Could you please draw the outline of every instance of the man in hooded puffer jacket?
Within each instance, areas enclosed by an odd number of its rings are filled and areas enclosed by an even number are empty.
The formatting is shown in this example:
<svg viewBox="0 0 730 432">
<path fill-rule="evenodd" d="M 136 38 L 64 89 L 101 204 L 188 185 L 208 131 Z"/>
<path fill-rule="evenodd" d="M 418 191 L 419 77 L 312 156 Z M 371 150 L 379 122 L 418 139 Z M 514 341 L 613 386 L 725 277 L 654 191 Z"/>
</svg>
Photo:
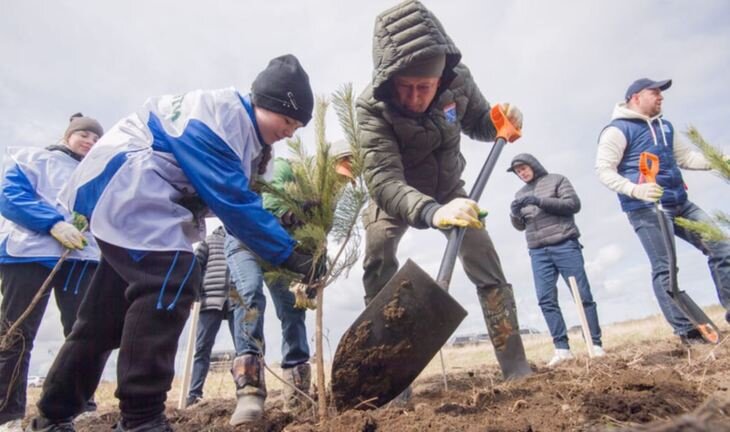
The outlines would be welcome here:
<svg viewBox="0 0 730 432">
<path fill-rule="evenodd" d="M 530 256 L 538 301 L 552 337 L 555 348 L 555 354 L 548 364 L 549 368 L 573 357 L 570 351 L 565 323 L 558 303 L 557 280 L 560 274 L 567 284 L 570 276 L 576 279 L 589 327 L 595 356 L 605 356 L 601 340 L 601 331 L 598 320 L 596 304 L 593 300 L 589 283 L 585 270 L 581 244 L 578 240 L 580 233 L 573 217 L 581 208 L 580 200 L 568 179 L 560 174 L 549 173 L 532 154 L 523 153 L 514 157 L 507 172 L 514 172 L 525 184 L 516 194 L 511 206 L 510 216 L 512 224 L 518 231 L 525 231 Z"/>
<path fill-rule="evenodd" d="M 459 255 L 467 275 L 476 286 L 479 300 L 495 352 L 505 379 L 517 378 L 531 374 L 520 336 L 513 292 L 503 273 L 499 259 L 490 237 L 479 221 L 477 204 L 468 198 L 461 178 L 466 162 L 460 150 L 461 132 L 478 141 L 495 141 L 496 131 L 489 114 L 491 106 L 480 92 L 467 67 L 460 62 L 461 54 L 436 17 L 418 1 L 406 1 L 382 13 L 376 18 L 374 38 L 374 69 L 372 82 L 359 98 L 356 105 L 364 163 L 364 174 L 372 201 L 364 216 L 366 246 L 363 277 L 366 303 L 372 300 L 398 269 L 397 251 L 398 243 L 409 227 L 447 229 L 457 225 L 471 228 L 464 238 Z M 520 111 L 505 104 L 501 107 L 516 127 L 522 127 Z"/>
</svg>

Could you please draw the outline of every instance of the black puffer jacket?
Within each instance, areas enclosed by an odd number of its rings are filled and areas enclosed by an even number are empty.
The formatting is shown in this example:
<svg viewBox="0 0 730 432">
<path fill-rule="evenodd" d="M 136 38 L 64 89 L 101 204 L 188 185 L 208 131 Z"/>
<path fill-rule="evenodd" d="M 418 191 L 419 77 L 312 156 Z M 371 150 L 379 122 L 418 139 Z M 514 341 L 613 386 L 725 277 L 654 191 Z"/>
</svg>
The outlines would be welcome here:
<svg viewBox="0 0 730 432">
<path fill-rule="evenodd" d="M 560 174 L 549 174 L 536 158 L 530 154 L 524 153 L 514 157 L 510 165 L 511 167 L 519 163 L 523 163 L 531 167 L 534 173 L 533 179 L 519 190 L 515 195 L 515 200 L 529 195 L 533 195 L 540 199 L 539 206 L 533 205 L 528 205 L 522 208 L 519 215 L 511 215 L 511 220 L 514 227 L 521 231 L 525 230 L 528 247 L 532 249 L 557 244 L 566 240 L 578 238 L 580 234 L 573 217 L 581 208 L 580 200 L 568 179 Z"/>
<path fill-rule="evenodd" d="M 195 251 L 195 255 L 202 268 L 203 273 L 202 286 L 200 294 L 201 310 L 211 310 L 213 309 L 222 310 L 228 306 L 229 291 L 233 287 L 225 257 L 224 244 L 226 233 L 224 227 L 219 227 L 210 234 L 204 241 L 199 244 Z"/>
</svg>

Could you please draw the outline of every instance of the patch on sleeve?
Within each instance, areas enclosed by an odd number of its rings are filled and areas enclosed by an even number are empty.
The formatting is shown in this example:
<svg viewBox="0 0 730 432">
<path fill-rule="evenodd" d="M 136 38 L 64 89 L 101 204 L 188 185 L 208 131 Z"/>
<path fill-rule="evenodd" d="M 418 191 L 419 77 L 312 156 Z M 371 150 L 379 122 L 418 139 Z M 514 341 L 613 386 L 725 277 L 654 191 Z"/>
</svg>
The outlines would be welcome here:
<svg viewBox="0 0 730 432">
<path fill-rule="evenodd" d="M 448 123 L 455 123 L 457 119 L 456 104 L 457 103 L 453 102 L 444 107 L 443 110 L 445 118 Z"/>
</svg>

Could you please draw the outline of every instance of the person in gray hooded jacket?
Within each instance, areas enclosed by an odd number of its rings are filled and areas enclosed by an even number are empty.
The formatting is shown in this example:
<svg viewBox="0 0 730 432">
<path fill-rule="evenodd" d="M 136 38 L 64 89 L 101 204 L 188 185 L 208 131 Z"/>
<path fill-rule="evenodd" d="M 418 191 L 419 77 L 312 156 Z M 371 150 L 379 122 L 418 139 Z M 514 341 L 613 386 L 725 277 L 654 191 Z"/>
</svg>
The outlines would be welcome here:
<svg viewBox="0 0 730 432">
<path fill-rule="evenodd" d="M 568 283 L 569 276 L 575 277 L 590 330 L 594 353 L 598 356 L 605 355 L 601 340 L 601 330 L 598 320 L 596 304 L 593 300 L 588 279 L 585 271 L 581 245 L 578 240 L 580 233 L 573 217 L 581 208 L 580 200 L 568 179 L 560 174 L 549 173 L 532 154 L 523 153 L 514 157 L 508 170 L 515 173 L 525 184 L 515 195 L 515 199 L 512 203 L 510 216 L 513 225 L 517 230 L 525 232 L 531 260 L 534 280 L 539 304 L 551 334 L 555 348 L 555 354 L 547 366 L 552 366 L 572 358 L 565 324 L 558 301 L 557 284 L 558 274 Z"/>
</svg>

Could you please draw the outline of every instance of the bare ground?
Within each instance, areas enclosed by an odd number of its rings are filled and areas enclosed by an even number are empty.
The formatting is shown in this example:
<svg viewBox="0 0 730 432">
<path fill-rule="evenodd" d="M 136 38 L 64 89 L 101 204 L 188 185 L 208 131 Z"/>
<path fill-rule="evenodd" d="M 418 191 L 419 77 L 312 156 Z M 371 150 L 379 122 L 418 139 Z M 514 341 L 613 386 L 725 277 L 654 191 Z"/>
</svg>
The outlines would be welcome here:
<svg viewBox="0 0 730 432">
<path fill-rule="evenodd" d="M 436 376 L 416 381 L 412 406 L 405 409 L 392 407 L 371 411 L 348 411 L 319 424 L 305 414 L 295 417 L 281 411 L 278 397 L 272 395 L 265 419 L 258 424 L 245 427 L 230 428 L 228 421 L 234 407 L 233 399 L 212 399 L 185 410 L 169 409 L 168 414 L 177 431 L 412 431 L 450 431 L 454 430 L 499 432 L 616 430 L 670 420 L 683 421 L 694 428 L 655 429 L 685 431 L 730 431 L 730 373 L 730 343 L 715 348 L 701 347 L 687 350 L 672 342 L 662 341 L 648 345 L 616 349 L 606 358 L 595 361 L 584 359 L 574 360 L 554 370 L 538 367 L 535 375 L 521 382 L 503 382 L 495 366 L 449 374 L 449 391 L 444 391 L 440 377 Z M 77 428 L 82 431 L 108 431 L 116 419 L 117 413 L 107 413 L 77 421 Z M 679 417 L 696 410 L 709 399 L 714 405 L 691 424 Z"/>
<path fill-rule="evenodd" d="M 545 368 L 543 358 L 533 367 L 536 374 L 519 382 L 504 382 L 496 365 L 485 365 L 484 359 L 470 360 L 470 352 L 479 352 L 482 357 L 492 349 L 488 344 L 471 349 L 451 349 L 447 356 L 449 390 L 445 391 L 440 373 L 424 373 L 414 384 L 413 405 L 406 408 L 389 406 L 376 410 L 333 413 L 330 419 L 320 423 L 315 420 L 312 413 L 289 414 L 281 411 L 280 390 L 271 390 L 265 418 L 260 423 L 233 428 L 227 424 L 235 405 L 233 397 L 216 397 L 184 410 L 168 408 L 167 413 L 176 431 L 286 431 L 299 432 L 322 431 L 473 431 L 496 432 L 581 431 L 635 431 L 730 432 L 730 342 L 727 337 L 718 346 L 702 345 L 685 348 L 664 330 L 653 332 L 644 324 L 635 322 L 622 325 L 630 332 L 645 332 L 641 339 L 612 338 L 608 357 L 592 360 L 583 355 L 554 369 Z M 103 404 L 99 412 L 77 420 L 78 431 L 109 431 L 118 417 L 117 410 L 110 404 Z M 535 358 L 534 349 L 528 342 L 528 357 Z M 727 336 L 729 327 L 723 324 L 721 329 Z"/>
</svg>

